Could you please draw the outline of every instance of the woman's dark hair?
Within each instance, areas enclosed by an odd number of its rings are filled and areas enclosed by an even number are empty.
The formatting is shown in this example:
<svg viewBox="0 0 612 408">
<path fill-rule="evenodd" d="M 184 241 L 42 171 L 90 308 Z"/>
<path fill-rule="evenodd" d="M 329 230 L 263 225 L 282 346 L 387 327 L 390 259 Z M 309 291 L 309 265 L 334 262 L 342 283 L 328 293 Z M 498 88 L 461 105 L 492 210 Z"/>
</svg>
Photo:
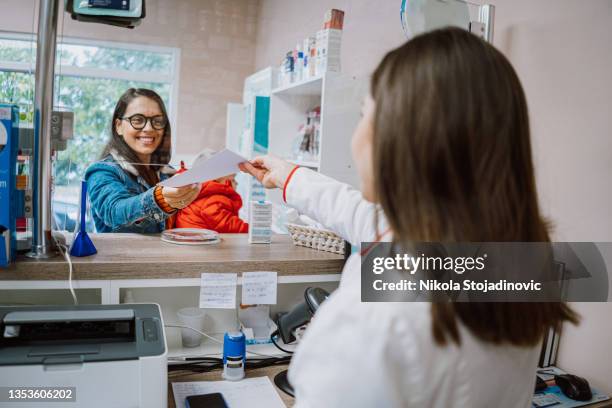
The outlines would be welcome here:
<svg viewBox="0 0 612 408">
<path fill-rule="evenodd" d="M 455 242 L 550 241 L 548 227 L 539 210 L 530 142 L 528 111 L 525 96 L 517 75 L 508 60 L 491 45 L 462 29 L 446 28 L 418 36 L 386 55 L 373 74 L 371 89 L 375 105 L 373 151 L 373 165 L 376 199 L 382 207 L 398 244 L 422 241 Z M 535 345 L 550 327 L 556 327 L 563 321 L 578 322 L 578 316 L 564 303 L 432 303 L 432 328 L 435 342 L 446 345 L 447 337 L 460 344 L 457 318 L 479 339 L 496 344 Z"/>
<path fill-rule="evenodd" d="M 165 165 L 169 163 L 171 152 L 171 127 L 165 106 L 161 97 L 153 90 L 141 88 L 130 88 L 120 97 L 115 107 L 111 123 L 111 137 L 103 150 L 101 157 L 103 158 L 110 154 L 111 150 L 115 150 L 118 154 L 131 163 L 138 163 L 134 167 L 139 174 L 149 185 L 153 186 L 159 181 L 156 170 L 160 169 L 160 166 L 149 166 L 142 162 L 131 148 L 127 144 L 122 136 L 117 133 L 115 124 L 117 120 L 123 117 L 127 108 L 131 101 L 138 97 L 146 97 L 155 101 L 158 105 L 167 123 L 164 132 L 163 138 L 160 144 L 152 154 L 150 162 L 159 165 Z"/>
</svg>

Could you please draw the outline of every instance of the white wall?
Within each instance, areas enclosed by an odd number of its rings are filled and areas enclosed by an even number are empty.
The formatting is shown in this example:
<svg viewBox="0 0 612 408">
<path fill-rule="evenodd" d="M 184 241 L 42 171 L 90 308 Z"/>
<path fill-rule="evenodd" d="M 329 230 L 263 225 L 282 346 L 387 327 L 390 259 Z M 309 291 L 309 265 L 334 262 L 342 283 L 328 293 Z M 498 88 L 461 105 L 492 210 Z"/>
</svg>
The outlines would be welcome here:
<svg viewBox="0 0 612 408">
<path fill-rule="evenodd" d="M 612 240 L 612 218 L 609 213 L 612 206 L 612 189 L 607 181 L 612 174 L 612 118 L 610 114 L 612 102 L 612 56 L 610 41 L 612 37 L 612 2 L 605 0 L 593 0 L 588 2 L 562 1 L 497 0 L 496 43 L 510 59 L 518 72 L 528 96 L 541 200 L 545 211 L 555 223 L 556 238 L 560 240 L 594 241 Z"/>
<path fill-rule="evenodd" d="M 495 42 L 510 59 L 518 72 L 526 91 L 529 105 L 539 192 L 544 211 L 555 224 L 555 239 L 570 241 L 612 241 L 612 115 L 612 2 L 605 0 L 595 0 L 579 2 L 564 0 L 533 1 L 529 0 L 491 0 L 497 7 Z M 558 366 L 587 378 L 594 386 L 612 394 L 612 303 L 573 304 L 583 318 L 581 326 L 565 326 L 559 349 Z M 612 272 L 612 262 L 607 267 Z"/>
<path fill-rule="evenodd" d="M 524 86 L 529 104 L 537 179 L 543 212 L 555 223 L 554 237 L 558 240 L 595 241 L 612 241 L 612 25 L 612 0 L 577 1 L 569 0 L 489 0 L 497 7 L 494 44 L 511 60 Z M 343 71 L 350 74 L 371 73 L 384 53 L 404 41 L 399 18 L 400 0 L 315 0 L 308 3 L 282 0 L 261 0 L 255 62 L 258 68 L 279 64 L 285 52 L 295 46 L 296 42 L 320 28 L 324 12 L 332 7 L 346 11 L 342 55 Z M 584 317 L 580 327 L 566 327 L 560 346 L 559 365 L 589 379 L 595 385 L 612 394 L 612 303 L 573 305 Z"/>
</svg>

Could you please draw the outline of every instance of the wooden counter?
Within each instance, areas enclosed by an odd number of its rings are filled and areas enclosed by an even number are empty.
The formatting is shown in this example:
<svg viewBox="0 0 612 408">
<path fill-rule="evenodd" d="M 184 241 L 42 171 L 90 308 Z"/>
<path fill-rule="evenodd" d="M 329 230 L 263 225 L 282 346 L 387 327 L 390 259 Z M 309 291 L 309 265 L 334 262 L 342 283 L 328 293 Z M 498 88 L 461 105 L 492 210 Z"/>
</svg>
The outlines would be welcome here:
<svg viewBox="0 0 612 408">
<path fill-rule="evenodd" d="M 177 245 L 161 241 L 159 235 L 119 234 L 90 234 L 98 251 L 96 255 L 83 258 L 72 258 L 74 269 L 73 280 L 169 279 L 199 278 L 202 272 L 238 272 L 262 270 L 279 272 L 279 276 L 294 275 L 340 274 L 344 262 L 343 256 L 294 245 L 288 235 L 273 235 L 272 244 L 248 244 L 246 234 L 221 234 L 222 241 L 218 244 L 197 246 Z M 51 280 L 66 279 L 67 266 L 65 260 L 60 256 L 48 260 L 38 261 L 19 256 L 16 262 L 6 269 L 0 271 L 0 280 Z"/>
</svg>

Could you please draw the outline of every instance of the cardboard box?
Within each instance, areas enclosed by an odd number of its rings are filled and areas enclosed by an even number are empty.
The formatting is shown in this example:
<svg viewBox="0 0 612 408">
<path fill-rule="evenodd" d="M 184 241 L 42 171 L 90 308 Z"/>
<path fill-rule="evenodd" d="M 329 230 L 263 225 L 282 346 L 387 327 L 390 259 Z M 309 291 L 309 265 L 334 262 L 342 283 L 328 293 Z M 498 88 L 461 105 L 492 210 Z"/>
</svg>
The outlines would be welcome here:
<svg viewBox="0 0 612 408">
<path fill-rule="evenodd" d="M 336 29 L 341 30 L 343 29 L 344 11 L 336 9 L 332 9 L 327 11 L 324 18 L 324 24 L 323 29 Z"/>
</svg>

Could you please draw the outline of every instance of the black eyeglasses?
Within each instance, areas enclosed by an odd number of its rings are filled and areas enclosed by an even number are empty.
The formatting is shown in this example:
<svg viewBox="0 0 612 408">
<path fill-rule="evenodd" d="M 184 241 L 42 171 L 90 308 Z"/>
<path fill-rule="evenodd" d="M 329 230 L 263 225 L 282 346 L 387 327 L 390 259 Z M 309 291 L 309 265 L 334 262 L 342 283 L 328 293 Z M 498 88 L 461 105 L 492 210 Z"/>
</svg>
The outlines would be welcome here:
<svg viewBox="0 0 612 408">
<path fill-rule="evenodd" d="M 135 114 L 129 117 L 123 117 L 119 119 L 130 121 L 129 122 L 135 130 L 140 130 L 145 129 L 147 121 L 150 121 L 152 127 L 156 130 L 162 130 L 166 128 L 167 122 L 166 118 L 162 115 L 152 116 L 154 117 L 148 117 L 141 114 Z"/>
</svg>

